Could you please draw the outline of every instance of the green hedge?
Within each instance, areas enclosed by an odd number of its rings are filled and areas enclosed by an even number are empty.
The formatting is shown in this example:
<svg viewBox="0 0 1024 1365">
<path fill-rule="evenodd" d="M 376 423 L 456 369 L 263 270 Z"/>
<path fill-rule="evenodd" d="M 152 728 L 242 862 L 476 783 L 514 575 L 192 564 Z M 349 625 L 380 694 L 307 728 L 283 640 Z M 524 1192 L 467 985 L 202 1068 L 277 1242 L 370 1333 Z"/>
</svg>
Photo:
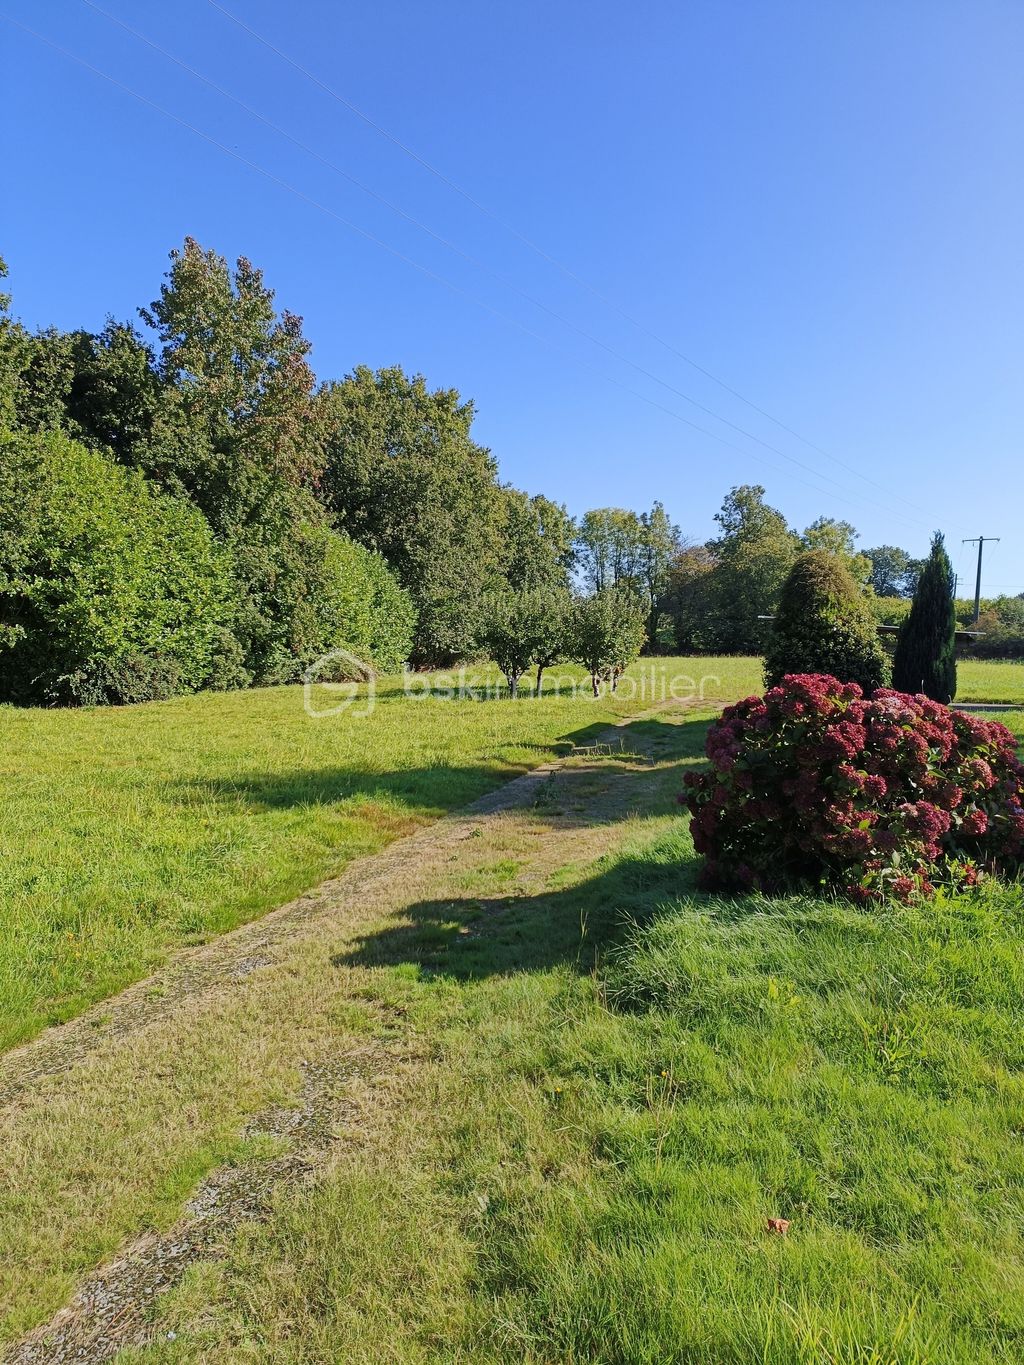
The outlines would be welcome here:
<svg viewBox="0 0 1024 1365">
<path fill-rule="evenodd" d="M 416 618 L 411 602 L 381 557 L 322 525 L 299 523 L 274 543 L 219 546 L 201 512 L 189 501 L 160 491 L 141 474 L 58 433 L 42 436 L 17 433 L 0 437 L 0 701 L 87 704 L 142 701 L 199 689 L 296 680 L 308 665 L 333 650 L 344 649 L 380 671 L 395 671 L 409 655 Z M 260 593 L 246 596 L 239 584 L 259 581 Z"/>
<path fill-rule="evenodd" d="M 0 647 L 3 651 L 0 694 L 5 701 L 89 702 L 142 700 L 200 688 L 210 676 L 215 646 L 228 612 L 229 581 L 226 562 L 201 514 L 187 502 L 155 490 L 142 476 L 60 434 L 0 436 Z"/>
</svg>

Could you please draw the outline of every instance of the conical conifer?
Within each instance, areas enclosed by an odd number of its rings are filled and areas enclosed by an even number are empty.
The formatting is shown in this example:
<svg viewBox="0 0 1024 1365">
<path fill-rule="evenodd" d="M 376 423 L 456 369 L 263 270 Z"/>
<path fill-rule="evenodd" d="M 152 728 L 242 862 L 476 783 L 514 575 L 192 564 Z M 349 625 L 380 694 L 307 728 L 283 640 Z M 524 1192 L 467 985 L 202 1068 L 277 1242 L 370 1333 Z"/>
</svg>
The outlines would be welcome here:
<svg viewBox="0 0 1024 1365">
<path fill-rule="evenodd" d="M 941 533 L 935 533 L 930 555 L 920 576 L 910 612 L 901 630 L 894 657 L 893 688 L 912 694 L 924 693 L 931 699 L 949 704 L 956 695 L 956 625 L 953 592 L 953 573 Z"/>
</svg>

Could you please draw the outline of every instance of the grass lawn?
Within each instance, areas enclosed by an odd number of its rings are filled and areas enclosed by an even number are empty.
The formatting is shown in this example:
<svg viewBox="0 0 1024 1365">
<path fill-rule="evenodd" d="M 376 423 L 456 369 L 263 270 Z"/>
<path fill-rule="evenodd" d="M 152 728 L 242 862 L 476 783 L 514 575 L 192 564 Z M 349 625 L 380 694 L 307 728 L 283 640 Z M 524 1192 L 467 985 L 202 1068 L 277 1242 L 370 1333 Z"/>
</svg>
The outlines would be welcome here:
<svg viewBox="0 0 1024 1365">
<path fill-rule="evenodd" d="M 7 1172 L 0 1180 L 0 1337 L 9 1340 L 65 1303 L 78 1277 L 145 1227 L 170 1228 L 199 1180 L 219 1163 L 277 1161 L 290 1140 L 247 1135 L 246 1119 L 271 1105 L 296 1104 L 305 1059 L 368 1055 L 393 1097 L 343 1126 L 317 1183 L 280 1189 L 265 1220 L 241 1225 L 158 1302 L 154 1343 L 118 1356 L 127 1365 L 241 1362 L 692 1362 L 741 1365 L 1009 1365 L 1024 1356 L 1024 899 L 1020 886 L 868 912 L 822 898 L 720 900 L 696 892 L 693 848 L 674 799 L 686 765 L 700 762 L 706 714 L 635 723 L 629 742 L 651 760 L 608 760 L 573 790 L 571 765 L 525 810 L 442 853 L 417 894 L 385 886 L 401 910 L 358 906 L 293 943 L 273 964 L 119 1043 L 116 1035 L 66 1077 L 56 1075 L 8 1108 L 2 1119 Z M 81 768 L 110 780 L 130 752 L 145 797 L 166 817 L 184 771 L 218 817 L 209 789 L 218 769 L 233 779 L 224 830 L 265 829 L 243 847 L 253 878 L 271 846 L 298 882 L 352 854 L 323 835 L 312 855 L 298 835 L 354 800 L 419 821 L 548 752 L 556 738 L 644 700 L 444 703 L 385 696 L 370 722 L 342 717 L 325 742 L 299 727 L 292 689 L 113 712 L 2 714 L 4 723 L 80 726 Z M 165 714 L 215 708 L 217 744 L 201 745 L 199 724 L 167 755 Z M 722 660 L 720 693 L 747 693 L 757 661 Z M 116 852 L 123 838 L 95 812 L 90 837 Z M 249 739 L 245 701 L 261 706 L 269 730 Z M 86 758 L 88 726 L 105 735 L 102 766 Z M 209 911 L 232 880 L 223 868 L 206 883 Z M 452 792 L 428 801 L 423 784 L 439 770 Z M 131 786 L 125 781 L 103 809 L 110 816 Z M 117 748 L 107 728 L 135 725 Z M 787 1236 L 769 1232 L 770 1218 L 789 1220 Z M 261 799 L 248 791 L 263 763 Z"/>
<path fill-rule="evenodd" d="M 553 869 L 539 894 L 510 897 L 505 871 L 478 878 L 462 898 L 412 905 L 407 917 L 358 942 L 345 961 L 367 975 L 362 993 L 387 1002 L 434 1051 L 371 1148 L 340 1154 L 332 1173 L 313 1190 L 283 1195 L 270 1219 L 235 1236 L 225 1260 L 197 1265 L 160 1306 L 158 1343 L 124 1357 L 126 1362 L 259 1361 L 690 1362 L 770 1365 L 978 1365 L 1020 1361 L 1024 1350 L 1024 904 L 1019 887 L 868 913 L 825 899 L 718 901 L 693 890 L 693 847 L 671 800 L 679 770 L 649 784 L 650 811 L 624 844 L 597 863 Z M 699 721 L 671 734 L 672 752 L 684 763 L 699 751 Z M 768 1219 L 789 1219 L 788 1235 L 772 1235 Z"/>
<path fill-rule="evenodd" d="M 557 753 L 593 726 L 649 706 L 676 677 L 681 696 L 710 674 L 709 695 L 730 699 L 748 691 L 757 672 L 756 660 L 658 660 L 636 665 L 616 696 L 596 702 L 568 685 L 580 669 L 551 670 L 539 701 L 409 699 L 399 679 L 382 679 L 371 716 L 357 715 L 361 704 L 320 720 L 306 714 L 301 686 L 206 695 L 133 707 L 70 711 L 0 707 L 0 775 L 5 795 L 0 811 L 0 1050 L 68 1017 L 152 970 L 172 948 L 220 933 L 314 885 L 347 863 Z M 416 687 L 457 688 L 458 675 L 416 680 Z M 476 670 L 467 681 L 478 686 L 494 683 L 496 674 Z M 338 699 L 316 696 L 317 710 Z"/>
<path fill-rule="evenodd" d="M 382 680 L 372 716 L 355 716 L 356 707 L 316 721 L 306 714 L 300 687 L 201 696 L 136 707 L 82 711 L 0 708 L 0 771 L 6 795 L 0 813 L 0 1050 L 74 1014 L 155 968 L 172 948 L 223 932 L 329 876 L 346 863 L 556 753 L 590 726 L 644 709 L 675 685 L 678 694 L 732 700 L 760 689 L 760 661 L 753 658 L 644 660 L 629 671 L 618 696 L 595 703 L 568 685 L 581 671 L 566 667 L 549 672 L 543 697 L 509 707 L 501 700 L 409 699 L 397 679 Z M 977 661 L 961 665 L 962 694 L 989 700 L 1024 696 L 1024 667 Z M 495 673 L 471 669 L 469 685 L 495 684 Z M 457 689 L 460 678 L 454 673 L 429 680 L 436 688 Z"/>
</svg>

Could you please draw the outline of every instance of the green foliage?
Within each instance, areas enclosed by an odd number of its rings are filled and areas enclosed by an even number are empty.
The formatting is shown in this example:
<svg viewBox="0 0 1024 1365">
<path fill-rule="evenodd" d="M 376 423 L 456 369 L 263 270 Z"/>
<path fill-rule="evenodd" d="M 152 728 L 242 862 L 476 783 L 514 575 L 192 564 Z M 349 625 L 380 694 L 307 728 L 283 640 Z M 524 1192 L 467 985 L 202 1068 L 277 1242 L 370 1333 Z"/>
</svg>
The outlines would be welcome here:
<svg viewBox="0 0 1024 1365">
<path fill-rule="evenodd" d="M 81 331 L 73 334 L 71 356 L 72 374 L 65 400 L 65 424 L 72 435 L 90 447 L 108 449 L 123 463 L 147 469 L 165 482 L 169 471 L 150 455 L 155 446 L 162 408 L 168 392 L 156 373 L 154 354 L 131 324 L 109 321 L 103 331 L 96 335 Z"/>
<path fill-rule="evenodd" d="M 278 516 L 277 505 L 299 490 L 312 489 L 324 464 L 316 407 L 312 400 L 314 378 L 306 358 L 310 347 L 301 332 L 301 318 L 284 310 L 279 316 L 259 270 L 241 256 L 232 272 L 223 258 L 187 237 L 182 250 L 171 252 L 171 266 L 158 298 L 141 316 L 158 334 L 162 345 L 157 368 L 166 389 L 166 402 L 151 458 L 151 471 L 178 481 L 200 507 L 219 535 L 235 535 L 254 518 Z"/>
<path fill-rule="evenodd" d="M 589 672 L 595 697 L 599 694 L 601 681 L 608 680 L 614 692 L 619 676 L 639 655 L 646 637 L 645 608 L 641 599 L 627 587 L 615 586 L 605 588 L 575 603 L 569 633 L 569 656 Z"/>
<path fill-rule="evenodd" d="M 623 508 L 601 508 L 588 511 L 581 520 L 576 535 L 576 561 L 586 587 L 592 593 L 611 588 L 629 589 L 646 600 L 646 637 L 651 649 L 657 646 L 659 621 L 664 609 L 670 581 L 670 567 L 680 545 L 679 527 L 672 524 L 661 501 L 655 502 L 651 511 L 640 515 Z"/>
<path fill-rule="evenodd" d="M 567 588 L 574 558 L 573 541 L 575 526 L 565 507 L 541 495 L 531 496 L 512 487 L 503 487 L 501 491 L 504 519 L 501 529 L 500 565 L 502 574 L 509 587 L 519 589 Z"/>
<path fill-rule="evenodd" d="M 377 372 L 360 366 L 342 382 L 329 385 L 323 397 L 326 432 L 326 464 L 321 493 L 338 526 L 360 542 L 382 554 L 413 598 L 419 615 L 413 651 L 417 662 L 447 663 L 465 655 L 471 650 L 478 611 L 477 595 L 501 582 L 501 529 L 504 511 L 494 457 L 470 437 L 474 406 L 453 390 L 429 390 L 422 376 L 410 378 L 398 367 Z"/>
<path fill-rule="evenodd" d="M 898 547 L 886 545 L 867 550 L 865 554 L 870 562 L 869 584 L 879 597 L 899 597 L 910 598 L 913 594 L 924 561 L 914 559 L 904 550 Z"/>
<path fill-rule="evenodd" d="M 774 614 L 781 588 L 799 550 L 799 542 L 780 512 L 764 503 L 765 489 L 760 486 L 733 487 L 716 517 L 723 534 L 708 546 L 715 563 L 704 584 L 700 629 L 704 647 L 725 652 L 758 652 L 768 631 L 758 617 Z"/>
<path fill-rule="evenodd" d="M 520 679 L 532 663 L 537 665 L 537 689 L 539 693 L 544 669 L 563 657 L 568 647 L 571 598 L 566 588 L 542 587 L 517 591 L 510 588 L 487 594 L 481 600 L 476 644 L 501 668 L 512 696 L 518 689 Z"/>
<path fill-rule="evenodd" d="M 801 536 L 801 547 L 807 551 L 822 551 L 840 560 L 858 586 L 863 587 L 867 585 L 873 564 L 868 555 L 857 551 L 855 542 L 859 538 L 856 529 L 847 521 L 826 517 L 819 517 Z"/>
<path fill-rule="evenodd" d="M 584 584 L 592 594 L 617 586 L 630 587 L 638 590 L 641 585 L 643 529 L 640 519 L 635 512 L 621 508 L 601 508 L 588 511 L 580 521 L 576 541 L 576 559 Z"/>
<path fill-rule="evenodd" d="M 201 514 L 186 502 L 154 490 L 143 477 L 61 435 L 17 434 L 4 440 L 0 486 L 0 527 L 4 549 L 0 561 L 0 646 L 4 651 L 3 699 L 11 701 L 135 701 L 200 688 L 209 678 L 215 644 L 229 606 L 228 568 Z"/>
<path fill-rule="evenodd" d="M 886 658 L 877 635 L 875 622 L 866 601 L 841 558 L 819 549 L 800 555 L 783 585 L 765 658 L 765 678 L 767 687 L 777 686 L 786 674 L 826 673 L 844 682 L 857 682 L 865 692 L 871 692 L 885 682 Z"/>
<path fill-rule="evenodd" d="M 956 696 L 956 626 L 953 597 L 953 574 L 941 532 L 933 537 L 931 552 L 918 581 L 911 610 L 900 632 L 893 663 L 893 686 L 898 690 L 913 694 L 922 693 L 934 700 L 949 703 Z"/>
</svg>

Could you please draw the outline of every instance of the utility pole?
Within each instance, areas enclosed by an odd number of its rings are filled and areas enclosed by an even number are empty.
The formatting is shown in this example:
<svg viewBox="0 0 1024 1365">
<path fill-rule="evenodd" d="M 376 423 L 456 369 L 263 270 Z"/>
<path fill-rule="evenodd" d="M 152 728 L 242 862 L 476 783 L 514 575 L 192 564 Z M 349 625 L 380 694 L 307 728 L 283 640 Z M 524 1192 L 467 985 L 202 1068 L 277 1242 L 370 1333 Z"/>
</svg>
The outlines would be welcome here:
<svg viewBox="0 0 1024 1365">
<path fill-rule="evenodd" d="M 964 538 L 961 543 L 978 543 L 978 551 L 974 616 L 973 621 L 975 625 L 979 621 L 980 615 L 981 582 L 983 547 L 986 542 L 999 541 L 1000 537 L 987 537 L 981 536 L 977 538 Z"/>
</svg>

